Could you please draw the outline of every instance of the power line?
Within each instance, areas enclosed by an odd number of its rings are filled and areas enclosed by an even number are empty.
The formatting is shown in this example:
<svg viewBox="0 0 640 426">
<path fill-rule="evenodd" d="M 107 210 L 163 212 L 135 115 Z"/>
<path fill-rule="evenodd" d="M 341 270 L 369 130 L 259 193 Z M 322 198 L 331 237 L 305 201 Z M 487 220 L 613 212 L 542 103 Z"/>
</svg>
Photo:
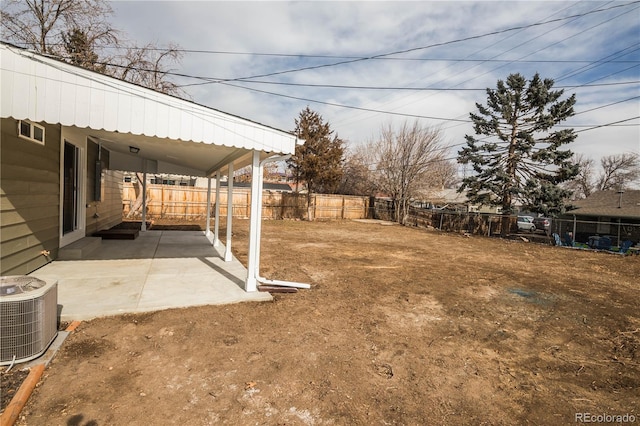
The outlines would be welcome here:
<svg viewBox="0 0 640 426">
<path fill-rule="evenodd" d="M 518 58 L 516 59 L 524 59 L 553 46 L 561 43 L 569 39 L 582 34 L 605 23 L 617 18 L 629 12 L 627 11 L 606 20 L 588 28 L 579 30 L 580 31 L 556 41 Z M 517 45 L 512 47 L 506 51 L 494 56 L 492 59 L 517 49 L 548 34 L 548 32 L 536 36 L 520 43 Z M 490 74 L 516 61 L 512 61 L 486 71 L 481 74 L 477 74 L 471 78 L 466 80 L 465 83 L 485 75 Z M 551 30 L 551 32 L 569 24 L 574 21 L 578 21 L 579 17 L 565 22 Z M 476 67 L 476 66 L 469 69 Z"/>
<path fill-rule="evenodd" d="M 351 109 L 380 113 L 410 117 L 417 118 L 432 119 L 436 120 L 447 121 L 470 122 L 470 120 L 454 119 L 411 114 L 391 112 L 392 111 L 385 111 L 368 108 L 347 105 L 311 99 L 276 93 L 252 88 L 237 85 L 226 82 L 219 83 L 227 86 L 239 88 L 265 94 L 303 101 Z"/>
<path fill-rule="evenodd" d="M 636 96 L 634 97 L 628 98 L 623 100 L 611 103 L 586 110 L 575 113 L 574 116 L 576 115 L 594 111 L 600 109 L 626 102 L 640 98 L 640 96 Z"/>
<path fill-rule="evenodd" d="M 466 56 L 467 59 L 474 55 L 485 51 L 493 47 L 526 31 L 526 29 L 522 29 L 511 33 L 488 45 L 477 51 Z M 438 85 L 454 77 L 467 72 L 483 63 L 484 65 L 484 61 L 471 67 L 455 73 L 452 75 L 439 80 L 431 85 Z M 548 20 L 557 15 L 573 7 L 573 4 L 561 9 L 548 16 L 541 19 L 544 20 Z M 406 95 L 395 99 L 395 100 L 386 102 L 382 105 L 388 105 L 393 102 L 395 103 L 402 99 L 412 95 Z M 471 78 L 458 83 L 453 87 L 458 87 L 472 80 Z M 490 59 L 496 59 L 504 53 L 492 56 Z M 452 68 L 453 64 L 449 64 L 443 69 L 445 70 Z M 456 127 L 465 124 L 463 123 L 459 123 L 448 127 Z M 463 114 L 455 118 L 462 118 L 466 116 Z M 557 27 L 549 31 L 551 32 L 556 31 Z M 413 103 L 417 102 L 417 99 L 412 102 Z M 421 99 L 423 102 L 426 98 Z M 406 107 L 407 103 L 403 102 Z M 561 25 L 561 26 L 566 25 L 566 23 Z"/>
<path fill-rule="evenodd" d="M 608 127 L 621 123 L 626 122 L 640 118 L 640 116 L 637 116 L 617 121 L 605 124 L 595 126 L 585 129 L 583 129 L 575 131 L 575 133 L 578 133 L 592 130 L 604 127 Z"/>
<path fill-rule="evenodd" d="M 486 91 L 487 88 L 429 87 L 380 86 L 345 85 L 327 84 L 299 83 L 242 79 L 237 81 L 243 83 L 273 85 L 299 87 L 327 88 L 332 89 L 373 90 L 414 91 Z M 587 87 L 599 87 L 638 84 L 640 80 L 632 80 L 630 81 L 624 81 L 607 83 L 555 86 L 553 88 L 562 89 L 571 89 Z M 227 82 L 227 80 L 214 77 L 198 76 L 190 74 L 167 71 L 162 71 L 163 75 L 202 80 L 209 82 L 217 82 L 222 83 Z M 142 72 L 157 73 L 157 70 L 138 67 L 134 67 L 108 62 L 103 62 L 97 61 L 92 64 L 99 65 L 103 65 L 115 68 L 122 68 L 134 70 Z M 638 61 L 624 61 L 627 63 L 639 63 L 632 66 L 592 81 L 591 83 L 621 72 L 640 66 L 640 60 Z M 64 59 L 71 59 L 70 57 L 58 56 L 54 58 Z M 250 89 L 248 87 L 233 85 L 234 87 Z M 177 85 L 177 87 L 185 87 L 189 85 Z"/>
<path fill-rule="evenodd" d="M 570 77 L 574 77 L 577 75 L 605 64 L 609 63 L 613 60 L 620 57 L 634 52 L 640 50 L 640 48 L 635 47 L 640 44 L 640 43 L 635 43 L 624 48 L 610 54 L 598 60 L 593 62 L 590 66 L 585 66 L 572 71 L 561 76 L 555 79 L 555 81 L 561 81 L 566 79 Z M 636 48 L 628 52 L 628 50 L 634 47 Z M 606 60 L 611 57 L 613 59 Z"/>
<path fill-rule="evenodd" d="M 562 64 L 581 63 L 590 64 L 595 61 L 592 59 L 532 59 L 528 60 L 522 59 L 471 58 L 424 57 L 420 58 L 389 57 L 371 57 L 370 60 L 396 61 L 419 62 L 486 62 L 509 63 L 555 63 Z M 294 54 L 232 51 L 189 49 L 171 49 L 177 52 L 191 54 L 195 53 L 227 55 L 234 56 L 253 56 L 276 57 L 306 59 L 343 59 L 347 60 L 356 59 L 362 59 L 363 56 L 329 55 L 292 53 Z M 164 48 L 130 46 L 126 49 L 164 52 L 170 49 Z M 640 60 L 628 59 L 630 60 L 616 60 L 610 62 L 612 63 L 638 63 Z M 122 49 L 122 47 L 114 46 L 101 46 L 100 49 Z M 49 46 L 65 47 L 65 45 L 61 43 L 50 43 Z M 13 44 L 24 47 L 31 46 L 27 43 L 21 43 L 13 42 Z"/>
<path fill-rule="evenodd" d="M 415 114 L 401 113 L 354 106 L 299 97 L 272 92 L 246 87 L 225 82 L 220 84 L 232 87 L 239 88 L 265 94 L 309 102 L 350 109 L 400 116 L 415 118 L 438 120 L 439 121 L 466 123 L 470 123 L 473 121 L 468 119 L 448 118 L 421 115 Z M 630 119 L 603 125 L 583 125 L 565 126 L 572 128 L 585 126 L 591 128 L 580 130 L 581 132 L 601 127 L 609 127 L 627 121 L 632 120 Z M 615 102 L 611 104 L 602 106 L 594 109 L 599 109 L 608 106 L 632 100 L 639 97 L 634 97 L 621 101 Z M 566 127 L 561 125 L 560 125 L 556 127 Z"/>
<path fill-rule="evenodd" d="M 550 45 L 544 47 L 534 52 L 517 59 L 523 59 L 528 57 L 535 53 L 539 52 L 549 47 L 553 46 L 562 42 L 568 39 L 576 36 L 583 33 L 581 30 L 581 32 L 565 38 Z M 602 25 L 630 12 L 631 11 L 627 11 L 617 15 L 617 16 L 610 18 L 591 27 L 588 29 L 592 29 Z M 500 68 L 505 65 L 495 68 L 490 71 L 488 71 L 481 75 L 487 74 Z M 523 45 L 531 40 L 522 43 L 515 47 L 508 51 L 515 49 L 515 48 Z M 454 126 L 458 126 L 464 124 L 463 122 Z M 495 59 L 498 55 L 497 55 L 490 59 Z M 476 76 L 470 80 L 480 77 Z M 583 16 L 589 13 L 586 13 L 581 15 Z M 563 26 L 567 24 L 567 23 L 560 25 Z M 626 69 L 630 69 L 634 67 L 630 67 Z M 634 10 L 638 8 L 635 6 Z M 583 84 L 579 86 L 584 86 Z M 577 20 L 577 18 L 573 20 Z M 539 36 L 535 38 L 539 38 Z M 468 82 L 469 80 L 465 80 Z M 459 83 L 459 85 L 463 83 Z M 504 54 L 505 52 L 501 53 Z M 514 62 L 516 61 L 511 61 Z M 622 72 L 624 71 L 619 71 Z"/>
<path fill-rule="evenodd" d="M 593 10 L 560 18 L 552 19 L 531 24 L 523 25 L 495 31 L 483 34 L 454 40 L 437 44 L 413 48 L 376 55 L 358 56 L 328 55 L 293 53 L 255 52 L 201 49 L 192 49 L 172 48 L 171 50 L 183 53 L 188 53 L 254 56 L 297 58 L 337 59 L 354 60 L 388 60 L 411 61 L 439 61 L 500 62 L 506 61 L 511 62 L 510 60 L 489 59 L 466 59 L 430 58 L 395 58 L 389 56 L 416 51 L 459 42 L 471 40 L 512 31 L 531 28 L 536 26 L 540 26 L 556 22 L 573 19 L 628 6 L 639 3 L 640 1 L 633 1 L 631 2 Z M 164 51 L 168 50 L 167 48 L 145 47 L 140 47 L 132 46 L 127 49 L 155 51 Z M 520 61 L 524 62 L 592 62 L 580 60 L 576 61 L 572 60 L 549 60 L 547 61 Z M 119 49 L 115 46 L 102 46 L 102 48 L 113 49 Z M 332 66 L 332 64 L 325 64 L 324 66 Z M 59 43 L 54 45 L 63 46 Z"/>
<path fill-rule="evenodd" d="M 499 30 L 479 35 L 471 36 L 433 44 L 374 55 L 347 60 L 292 69 L 242 77 L 190 84 L 197 85 L 236 81 L 259 78 L 317 69 L 337 66 L 359 62 L 396 55 L 437 47 L 478 39 L 507 32 L 540 26 L 552 23 L 586 16 L 592 14 L 640 3 L 640 1 L 635 1 L 621 5 L 617 5 L 607 8 L 594 10 L 561 18 L 554 19 L 531 24 L 513 27 L 507 29 Z M 180 86 L 185 87 L 190 85 Z"/>
<path fill-rule="evenodd" d="M 300 87 L 308 87 L 338 89 L 370 90 L 419 91 L 486 91 L 487 88 L 427 87 L 382 86 L 343 85 L 331 84 L 298 83 L 244 79 L 234 80 L 235 81 L 242 83 L 273 85 Z M 640 80 L 633 80 L 631 81 L 626 81 L 606 83 L 590 84 L 555 86 L 555 88 L 562 89 L 568 89 L 588 87 L 616 86 L 620 85 L 639 84 Z M 231 80 L 213 77 L 199 76 L 190 74 L 166 71 L 161 74 L 178 77 L 202 80 L 213 83 L 224 83 Z M 99 65 L 103 65 L 116 68 L 124 68 L 144 72 L 154 73 L 159 71 L 154 69 L 150 69 L 139 67 L 134 67 L 108 62 L 103 62 L 97 61 L 93 64 Z M 640 61 L 629 61 L 637 64 L 615 73 L 622 72 L 640 66 Z M 177 87 L 186 87 L 194 84 L 188 85 L 177 85 Z M 67 59 L 72 59 L 68 57 L 58 56 L 58 58 Z M 605 78 L 614 74 L 610 74 L 599 79 Z M 233 86 L 245 88 L 244 86 Z"/>
<path fill-rule="evenodd" d="M 448 118 L 395 112 L 335 103 L 277 93 L 247 87 L 224 82 L 220 83 L 228 86 L 252 91 L 265 94 L 331 106 L 363 111 L 415 118 L 430 119 L 447 122 L 470 123 L 473 122 L 468 119 Z M 626 82 L 604 83 L 590 85 L 568 86 L 558 86 L 558 88 L 570 88 L 593 87 L 619 85 L 636 84 L 640 81 L 628 81 Z M 377 89 L 418 90 L 426 90 L 441 91 L 452 90 L 483 91 L 487 89 L 458 89 L 436 88 L 388 88 L 380 87 Z M 639 98 L 640 97 L 636 96 L 631 98 L 596 107 L 589 110 L 579 112 L 573 115 L 581 114 Z M 585 131 L 607 126 L 613 126 L 628 120 L 624 120 L 619 122 L 611 123 L 604 125 L 583 125 L 590 128 L 579 131 Z M 197 77 L 184 74 L 170 72 L 167 74 L 193 78 L 205 78 L 203 77 Z M 375 88 L 373 87 L 343 86 L 351 88 Z M 560 125 L 557 127 L 568 127 L 573 128 L 582 126 L 575 125 L 571 126 L 567 126 Z M 150 71 L 152 70 L 137 69 L 141 71 Z M 118 66 L 115 64 L 107 64 L 111 66 Z M 282 83 L 285 85 L 297 85 Z M 266 82 L 257 82 L 260 83 L 268 83 Z M 319 85 L 324 87 L 326 85 Z"/>
<path fill-rule="evenodd" d="M 371 90 L 386 90 L 401 91 L 405 90 L 412 91 L 480 91 L 484 92 L 488 88 L 473 88 L 441 87 L 413 87 L 391 86 L 372 86 L 350 85 L 324 84 L 299 83 L 268 81 L 252 80 L 240 80 L 239 82 L 244 83 L 302 87 L 338 89 Z M 556 86 L 553 88 L 562 89 L 567 89 L 587 87 L 615 86 L 619 85 L 636 84 L 640 83 L 640 80 L 632 80 L 634 81 L 615 82 L 611 83 L 591 84 L 578 85 Z M 628 68 L 619 72 L 627 71 Z M 242 86 L 233 86 L 236 87 L 244 87 Z"/>
</svg>

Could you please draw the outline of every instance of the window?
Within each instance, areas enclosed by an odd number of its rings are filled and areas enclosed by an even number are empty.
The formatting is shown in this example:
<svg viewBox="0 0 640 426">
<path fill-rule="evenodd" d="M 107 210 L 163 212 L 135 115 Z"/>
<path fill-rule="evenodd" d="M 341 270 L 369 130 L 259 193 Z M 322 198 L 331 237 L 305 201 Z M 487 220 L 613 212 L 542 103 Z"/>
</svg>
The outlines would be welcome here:
<svg viewBox="0 0 640 426">
<path fill-rule="evenodd" d="M 45 131 L 44 127 L 38 124 L 25 120 L 19 120 L 18 127 L 19 137 L 44 145 L 45 141 Z"/>
<path fill-rule="evenodd" d="M 597 227 L 597 231 L 595 231 L 599 234 L 609 234 L 611 231 L 611 222 L 610 224 L 611 218 L 607 217 L 600 217 L 598 218 Z"/>
</svg>

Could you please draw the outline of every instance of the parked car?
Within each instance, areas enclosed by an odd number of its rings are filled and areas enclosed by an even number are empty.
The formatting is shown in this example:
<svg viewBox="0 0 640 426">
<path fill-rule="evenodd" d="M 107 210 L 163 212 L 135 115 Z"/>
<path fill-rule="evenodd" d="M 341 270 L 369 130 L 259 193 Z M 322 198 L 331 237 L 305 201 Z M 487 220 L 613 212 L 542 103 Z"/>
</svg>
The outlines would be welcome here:
<svg viewBox="0 0 640 426">
<path fill-rule="evenodd" d="M 525 231 L 534 232 L 536 229 L 536 225 L 533 223 L 534 219 L 532 216 L 518 216 L 517 219 L 517 227 L 519 231 Z"/>
<path fill-rule="evenodd" d="M 551 219 L 543 217 L 537 217 L 533 219 L 534 226 L 535 225 L 537 230 L 541 230 L 545 232 L 548 236 L 549 235 L 551 227 Z"/>
</svg>

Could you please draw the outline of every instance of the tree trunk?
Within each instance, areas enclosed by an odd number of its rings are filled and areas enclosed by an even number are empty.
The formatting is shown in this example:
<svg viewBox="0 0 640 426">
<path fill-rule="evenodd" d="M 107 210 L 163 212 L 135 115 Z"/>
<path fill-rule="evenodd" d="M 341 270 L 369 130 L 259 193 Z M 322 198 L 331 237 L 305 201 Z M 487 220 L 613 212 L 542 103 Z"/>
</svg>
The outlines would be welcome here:
<svg viewBox="0 0 640 426">
<path fill-rule="evenodd" d="M 510 215 L 508 214 L 503 214 L 501 220 L 501 229 L 500 233 L 501 237 L 506 237 L 508 234 L 510 230 Z"/>
<path fill-rule="evenodd" d="M 143 200 L 143 175 L 136 172 L 137 184 L 134 189 L 135 189 L 136 199 L 126 217 L 129 218 L 133 217 L 142 206 Z"/>
<path fill-rule="evenodd" d="M 312 196 L 311 192 L 307 191 L 307 211 L 308 221 L 312 221 L 314 220 L 314 216 L 313 212 L 314 208 L 314 205 L 312 205 Z"/>
</svg>

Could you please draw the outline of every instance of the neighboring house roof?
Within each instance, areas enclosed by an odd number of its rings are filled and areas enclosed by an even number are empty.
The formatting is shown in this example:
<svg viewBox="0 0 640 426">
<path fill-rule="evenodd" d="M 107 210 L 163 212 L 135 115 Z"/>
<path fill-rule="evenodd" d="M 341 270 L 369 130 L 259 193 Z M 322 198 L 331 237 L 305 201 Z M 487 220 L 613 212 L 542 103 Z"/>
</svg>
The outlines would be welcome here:
<svg viewBox="0 0 640 426">
<path fill-rule="evenodd" d="M 467 196 L 467 191 L 462 191 L 460 194 L 457 189 L 448 188 L 435 191 L 433 193 L 427 200 L 434 203 L 447 204 L 457 204 L 464 205 L 471 204 Z M 514 206 L 518 207 L 523 205 L 522 200 L 516 199 L 513 204 Z"/>
<path fill-rule="evenodd" d="M 567 212 L 568 215 L 586 216 L 633 218 L 640 219 L 640 190 L 626 190 L 621 194 L 615 191 L 599 191 L 595 192 L 585 199 L 573 202 L 576 209 Z"/>
<path fill-rule="evenodd" d="M 469 202 L 466 196 L 466 192 L 460 193 L 455 189 L 443 189 L 439 190 L 433 191 L 432 195 L 427 199 L 433 203 L 448 204 L 465 204 Z"/>
<path fill-rule="evenodd" d="M 146 170 L 153 173 L 174 173 L 203 176 L 211 174 L 232 161 L 242 160 L 235 164 L 239 167 L 249 163 L 250 153 L 254 150 L 263 152 L 263 158 L 276 153 L 293 154 L 298 140 L 295 135 L 201 105 L 72 65 L 53 58 L 0 42 L 2 93 L 0 111 L 1 118 L 27 119 L 32 121 L 71 126 L 81 130 L 86 136 L 110 150 L 129 157 L 122 159 L 115 155 L 111 160 L 124 165 L 120 170 L 141 171 L 135 159 L 147 159 Z M 129 146 L 139 147 L 138 155 L 131 157 Z M 134 165 L 129 166 L 126 160 L 130 160 Z"/>
</svg>

